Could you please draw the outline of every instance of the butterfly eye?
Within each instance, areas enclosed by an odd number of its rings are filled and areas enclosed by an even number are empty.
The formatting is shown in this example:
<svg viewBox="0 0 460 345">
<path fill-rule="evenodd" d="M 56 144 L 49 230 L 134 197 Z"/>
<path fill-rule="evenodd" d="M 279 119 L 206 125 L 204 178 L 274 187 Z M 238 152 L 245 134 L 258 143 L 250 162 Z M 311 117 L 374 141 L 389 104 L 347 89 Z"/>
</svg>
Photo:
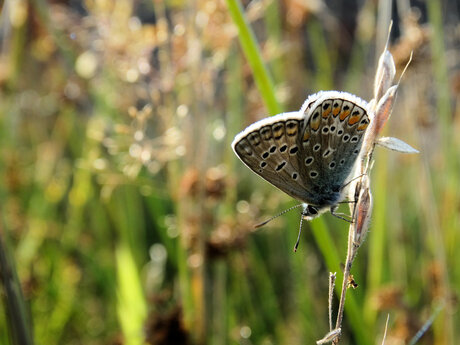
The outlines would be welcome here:
<svg viewBox="0 0 460 345">
<path fill-rule="evenodd" d="M 307 206 L 308 214 L 311 215 L 316 215 L 318 214 L 318 210 L 313 206 L 309 205 Z"/>
</svg>

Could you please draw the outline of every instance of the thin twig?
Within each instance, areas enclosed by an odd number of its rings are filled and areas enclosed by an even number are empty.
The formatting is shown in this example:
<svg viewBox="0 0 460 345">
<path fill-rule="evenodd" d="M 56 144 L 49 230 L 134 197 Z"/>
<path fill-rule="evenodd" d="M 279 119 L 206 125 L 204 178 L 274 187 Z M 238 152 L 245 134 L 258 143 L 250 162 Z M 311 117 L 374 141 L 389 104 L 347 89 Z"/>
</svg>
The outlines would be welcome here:
<svg viewBox="0 0 460 345">
<path fill-rule="evenodd" d="M 389 314 L 387 314 L 386 325 L 385 324 L 385 329 L 382 341 L 382 344 L 380 345 L 384 345 L 386 338 L 388 328 L 389 318 Z"/>
<path fill-rule="evenodd" d="M 342 287 L 340 297 L 339 308 L 337 314 L 336 329 L 341 328 L 343 317 L 346 293 L 348 285 L 348 278 L 349 278 L 352 265 L 355 255 L 356 251 L 354 249 L 354 245 L 353 241 L 354 237 L 354 224 L 351 224 L 350 226 L 348 243 L 347 256 L 343 276 Z M 333 344 L 338 344 L 340 338 L 338 337 L 333 340 Z"/>
<path fill-rule="evenodd" d="M 430 317 L 421 328 L 408 343 L 408 345 L 415 345 L 420 338 L 422 337 L 432 324 L 433 323 L 435 319 L 444 307 L 444 303 L 442 303 L 442 304 L 438 306 Z"/>
</svg>

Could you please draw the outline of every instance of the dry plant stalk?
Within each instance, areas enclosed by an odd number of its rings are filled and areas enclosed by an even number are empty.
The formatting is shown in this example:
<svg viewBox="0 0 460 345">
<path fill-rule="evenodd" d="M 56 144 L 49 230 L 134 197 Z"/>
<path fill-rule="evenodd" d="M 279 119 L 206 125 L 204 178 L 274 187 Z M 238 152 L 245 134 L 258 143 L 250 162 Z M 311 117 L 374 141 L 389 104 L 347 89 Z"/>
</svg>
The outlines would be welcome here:
<svg viewBox="0 0 460 345">
<path fill-rule="evenodd" d="M 367 234 L 372 213 L 373 201 L 370 186 L 369 173 L 372 167 L 372 157 L 376 143 L 391 150 L 406 153 L 417 153 L 418 151 L 402 141 L 393 137 L 379 138 L 378 137 L 391 114 L 399 84 L 392 86 L 395 73 L 395 64 L 392 56 L 388 49 L 388 41 L 380 57 L 374 83 L 374 98 L 370 101 L 368 110 L 371 121 L 365 135 L 361 156 L 361 160 L 357 162 L 355 173 L 356 177 L 349 189 L 349 199 L 357 202 L 350 205 L 353 222 L 349 226 L 348 246 L 340 299 L 335 328 L 330 330 L 317 344 L 333 343 L 338 344 L 340 340 L 346 293 L 350 283 L 352 265 L 357 253 Z M 331 300 L 329 297 L 329 311 L 332 311 Z M 391 23 L 389 30 L 391 32 Z"/>
</svg>

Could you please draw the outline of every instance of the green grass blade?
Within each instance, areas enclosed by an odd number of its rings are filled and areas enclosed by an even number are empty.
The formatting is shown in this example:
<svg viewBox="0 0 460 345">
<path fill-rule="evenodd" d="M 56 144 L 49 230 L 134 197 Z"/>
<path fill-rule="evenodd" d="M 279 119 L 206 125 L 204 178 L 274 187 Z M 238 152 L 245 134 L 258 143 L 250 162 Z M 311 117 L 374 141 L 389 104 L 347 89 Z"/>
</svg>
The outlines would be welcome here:
<svg viewBox="0 0 460 345">
<path fill-rule="evenodd" d="M 120 244 L 116 251 L 116 258 L 118 281 L 118 303 L 117 310 L 119 319 L 124 336 L 125 343 L 128 345 L 139 345 L 144 344 L 144 334 L 143 330 L 144 324 L 147 314 L 147 309 L 139 276 L 134 259 L 130 250 L 125 244 Z"/>
<path fill-rule="evenodd" d="M 243 51 L 253 72 L 254 79 L 264 101 L 269 113 L 273 115 L 282 112 L 282 109 L 275 96 L 275 91 L 273 82 L 264 63 L 254 34 L 244 14 L 244 11 L 239 0 L 227 0 L 227 4 L 234 23 L 237 27 L 239 32 L 239 38 Z"/>
</svg>

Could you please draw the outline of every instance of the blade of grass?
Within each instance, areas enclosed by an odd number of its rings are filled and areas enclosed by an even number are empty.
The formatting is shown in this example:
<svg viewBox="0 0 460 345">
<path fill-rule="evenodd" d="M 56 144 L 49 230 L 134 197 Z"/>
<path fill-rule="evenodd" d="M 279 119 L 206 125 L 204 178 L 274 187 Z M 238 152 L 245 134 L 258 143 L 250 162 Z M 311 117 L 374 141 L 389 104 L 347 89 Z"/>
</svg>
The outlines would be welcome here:
<svg viewBox="0 0 460 345">
<path fill-rule="evenodd" d="M 146 252 L 145 247 L 142 251 L 136 250 L 143 247 L 143 242 L 140 236 L 145 226 L 143 222 L 144 216 L 141 210 L 140 198 L 135 189 L 130 186 L 123 186 L 114 191 L 108 207 L 118 231 L 119 239 L 115 252 L 117 279 L 117 311 L 118 317 L 123 333 L 126 344 L 135 345 L 144 343 L 143 337 L 144 337 L 143 329 L 147 314 L 148 305 L 144 295 L 139 271 L 136 262 L 142 261 L 142 258 L 136 258 L 136 254 L 140 255 Z"/>
<path fill-rule="evenodd" d="M 116 250 L 116 258 L 118 281 L 118 303 L 117 310 L 120 323 L 126 344 L 131 345 L 139 345 L 144 344 L 144 340 L 143 327 L 145 319 L 147 315 L 147 305 L 146 305 L 139 276 L 133 256 L 129 247 L 124 244 L 120 244 Z"/>
<path fill-rule="evenodd" d="M 442 13 L 442 3 L 434 1 L 427 1 L 427 6 L 428 18 L 433 30 L 433 36 L 430 41 L 431 47 L 431 53 L 433 57 L 433 73 L 435 80 L 434 90 L 436 90 L 437 108 L 437 113 L 441 121 L 442 125 L 443 150 L 446 157 L 458 157 L 458 154 L 454 152 L 452 124 L 451 93 L 449 88 L 448 65 L 445 53 L 445 41 L 446 34 L 443 27 L 445 19 Z M 442 294 L 444 298 L 448 298 L 452 288 L 449 275 L 449 271 L 446 254 L 447 238 L 452 236 L 450 232 L 456 232 L 456 228 L 447 228 L 447 225 L 455 225 L 455 219 L 458 219 L 458 215 L 457 203 L 446 204 L 442 204 L 447 206 L 443 217 L 447 224 L 441 224 L 444 222 L 440 221 L 435 225 L 444 231 L 437 231 L 432 234 L 435 245 L 435 252 L 433 253 L 441 268 Z M 435 323 L 433 328 L 437 338 L 442 342 L 450 343 L 454 343 L 454 327 L 453 314 L 448 312 L 441 312 L 441 315 Z M 442 178 L 445 179 L 442 197 L 448 198 L 452 191 L 458 191 L 458 159 L 448 159 L 445 160 L 447 174 Z M 435 218 L 437 218 L 440 213 L 436 211 Z"/>
<path fill-rule="evenodd" d="M 269 113 L 273 115 L 282 112 L 282 109 L 275 96 L 275 91 L 273 82 L 264 63 L 254 34 L 246 18 L 240 0 L 227 0 L 227 4 L 234 23 L 237 27 L 239 32 L 239 39 L 244 53 L 253 72 L 254 79 L 264 101 Z"/>
<path fill-rule="evenodd" d="M 4 240 L 4 236 L 3 227 L 0 227 L 0 275 L 1 283 L 3 286 L 3 291 L 9 331 L 12 344 L 17 345 L 33 345 L 32 332 L 28 315 L 26 311 L 25 303 L 20 283 L 17 276 L 15 266 L 9 254 L 9 250 Z"/>
<path fill-rule="evenodd" d="M 333 77 L 331 61 L 331 56 L 332 54 L 328 48 L 324 33 L 323 33 L 321 25 L 317 20 L 310 20 L 307 25 L 307 34 L 311 42 L 313 47 L 316 48 L 312 50 L 312 56 L 318 72 L 315 73 L 315 80 L 313 84 L 317 86 L 320 89 L 324 90 L 328 90 L 333 89 L 332 83 L 334 78 Z"/>
</svg>

